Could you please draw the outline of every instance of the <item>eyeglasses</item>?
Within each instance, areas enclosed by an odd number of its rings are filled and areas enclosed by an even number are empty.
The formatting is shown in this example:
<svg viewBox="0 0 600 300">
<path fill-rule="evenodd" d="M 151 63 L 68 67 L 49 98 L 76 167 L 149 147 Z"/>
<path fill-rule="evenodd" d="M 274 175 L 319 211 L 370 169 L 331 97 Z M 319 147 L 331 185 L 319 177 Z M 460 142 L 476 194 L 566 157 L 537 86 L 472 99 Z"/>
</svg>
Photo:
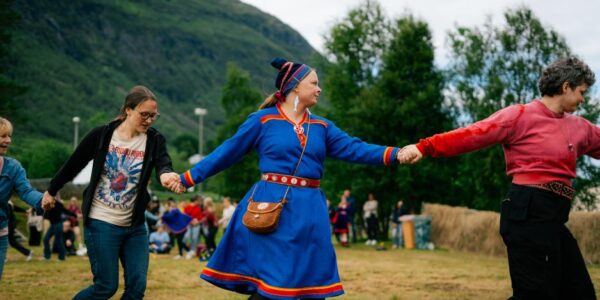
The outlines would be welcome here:
<svg viewBox="0 0 600 300">
<path fill-rule="evenodd" d="M 142 112 L 135 110 L 135 111 L 139 113 L 142 119 L 145 121 L 151 118 L 153 122 L 160 118 L 160 114 L 158 113 Z"/>
</svg>

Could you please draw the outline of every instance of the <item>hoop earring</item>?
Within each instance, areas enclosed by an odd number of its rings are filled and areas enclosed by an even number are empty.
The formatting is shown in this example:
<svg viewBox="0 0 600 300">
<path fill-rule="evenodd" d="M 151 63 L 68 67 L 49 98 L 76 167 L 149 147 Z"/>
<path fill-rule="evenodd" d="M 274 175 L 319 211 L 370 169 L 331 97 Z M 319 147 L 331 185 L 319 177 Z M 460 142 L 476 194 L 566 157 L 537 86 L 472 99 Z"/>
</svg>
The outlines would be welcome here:
<svg viewBox="0 0 600 300">
<path fill-rule="evenodd" d="M 294 101 L 294 112 L 297 112 L 297 107 L 299 103 L 299 100 L 298 95 L 296 95 Z"/>
</svg>

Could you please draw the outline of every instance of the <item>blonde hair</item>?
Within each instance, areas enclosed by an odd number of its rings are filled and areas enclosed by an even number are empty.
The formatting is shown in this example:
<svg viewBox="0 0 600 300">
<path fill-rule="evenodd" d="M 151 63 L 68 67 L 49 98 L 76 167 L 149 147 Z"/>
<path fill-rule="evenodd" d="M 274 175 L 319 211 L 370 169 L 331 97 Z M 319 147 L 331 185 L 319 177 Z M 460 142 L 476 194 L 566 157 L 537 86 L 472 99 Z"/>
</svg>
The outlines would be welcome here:
<svg viewBox="0 0 600 300">
<path fill-rule="evenodd" d="M 13 129 L 11 122 L 5 118 L 1 117 L 0 118 L 0 132 L 2 132 L 6 131 L 10 133 L 12 133 Z"/>
<path fill-rule="evenodd" d="M 275 96 L 276 94 L 277 93 L 272 93 L 274 94 L 269 95 L 259 107 L 258 109 L 260 110 L 266 108 L 271 107 L 276 105 L 279 99 Z"/>
</svg>

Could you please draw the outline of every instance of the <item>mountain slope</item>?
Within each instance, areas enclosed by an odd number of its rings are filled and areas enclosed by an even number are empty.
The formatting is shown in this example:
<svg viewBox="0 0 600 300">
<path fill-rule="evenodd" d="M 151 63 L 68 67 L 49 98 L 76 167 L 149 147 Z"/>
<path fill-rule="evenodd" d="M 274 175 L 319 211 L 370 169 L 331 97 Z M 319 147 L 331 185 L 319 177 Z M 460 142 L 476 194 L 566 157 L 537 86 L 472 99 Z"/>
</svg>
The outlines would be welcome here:
<svg viewBox="0 0 600 300">
<path fill-rule="evenodd" d="M 155 126 L 172 137 L 182 133 L 196 134 L 198 118 L 193 115 L 193 107 L 206 107 L 209 111 L 206 121 L 208 139 L 212 136 L 212 128 L 223 120 L 223 113 L 219 105 L 220 89 L 224 82 L 227 62 L 232 62 L 249 72 L 257 87 L 266 94 L 274 90 L 273 83 L 275 71 L 268 63 L 273 56 L 281 56 L 300 61 L 309 61 L 312 55 L 318 55 L 298 33 L 277 19 L 249 5 L 233 0 L 112 1 L 107 0 L 63 1 L 15 1 L 14 8 L 22 17 L 13 37 L 8 77 L 28 87 L 28 91 L 21 99 L 20 114 L 25 116 L 25 121 L 17 121 L 16 129 L 29 137 L 49 137 L 67 142 L 72 140 L 72 116 L 81 116 L 81 133 L 108 121 L 117 115 L 126 93 L 135 84 L 145 84 L 159 96 L 159 110 L 163 116 Z"/>
</svg>

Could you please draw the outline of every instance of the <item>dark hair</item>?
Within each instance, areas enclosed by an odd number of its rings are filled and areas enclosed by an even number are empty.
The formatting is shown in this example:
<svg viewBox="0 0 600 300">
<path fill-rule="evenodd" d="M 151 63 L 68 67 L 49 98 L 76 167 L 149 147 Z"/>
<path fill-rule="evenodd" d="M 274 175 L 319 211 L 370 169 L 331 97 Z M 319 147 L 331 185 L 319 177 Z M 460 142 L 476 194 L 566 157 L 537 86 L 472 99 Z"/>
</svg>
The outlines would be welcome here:
<svg viewBox="0 0 600 300">
<path fill-rule="evenodd" d="M 150 100 L 157 101 L 154 94 L 151 90 L 144 86 L 139 85 L 133 87 L 126 96 L 125 101 L 123 105 L 119 114 L 116 119 L 122 121 L 127 119 L 126 108 L 134 109 L 141 103 Z"/>
<path fill-rule="evenodd" d="M 585 83 L 590 87 L 595 83 L 595 76 L 593 72 L 586 63 L 574 57 L 565 57 L 557 60 L 544 69 L 538 83 L 539 90 L 542 96 L 552 96 L 562 94 L 562 86 L 564 82 L 568 82 L 570 88 L 573 89 Z"/>
</svg>

